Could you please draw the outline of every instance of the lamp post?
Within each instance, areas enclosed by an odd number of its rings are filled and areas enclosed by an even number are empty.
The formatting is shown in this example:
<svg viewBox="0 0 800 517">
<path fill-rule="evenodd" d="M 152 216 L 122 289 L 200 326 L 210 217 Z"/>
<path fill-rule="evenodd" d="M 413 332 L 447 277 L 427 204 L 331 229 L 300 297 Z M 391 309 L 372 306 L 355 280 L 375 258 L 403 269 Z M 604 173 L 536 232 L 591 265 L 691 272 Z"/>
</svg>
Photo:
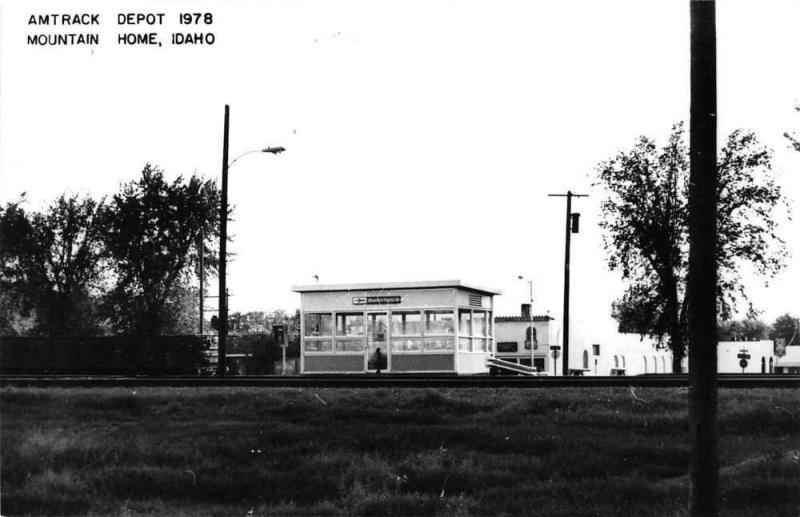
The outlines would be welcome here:
<svg viewBox="0 0 800 517">
<path fill-rule="evenodd" d="M 228 157 L 229 125 L 229 118 L 230 108 L 226 103 L 224 115 L 224 131 L 222 165 L 222 179 L 220 213 L 220 239 L 219 262 L 219 302 L 218 359 L 218 376 L 225 376 L 226 354 L 226 342 L 228 327 L 228 305 L 226 283 L 226 254 L 228 205 L 227 200 L 228 170 L 237 160 L 246 155 L 258 152 L 278 154 L 286 150 L 282 147 L 271 147 L 248 151 L 238 156 L 229 162 Z"/>
<path fill-rule="evenodd" d="M 535 366 L 534 338 L 533 323 L 533 292 L 532 279 L 526 279 L 524 276 L 520 275 L 518 277 L 519 280 L 527 281 L 529 286 L 529 296 L 530 304 L 528 313 L 529 319 L 529 323 L 528 334 L 530 339 L 531 353 L 531 367 Z"/>
</svg>

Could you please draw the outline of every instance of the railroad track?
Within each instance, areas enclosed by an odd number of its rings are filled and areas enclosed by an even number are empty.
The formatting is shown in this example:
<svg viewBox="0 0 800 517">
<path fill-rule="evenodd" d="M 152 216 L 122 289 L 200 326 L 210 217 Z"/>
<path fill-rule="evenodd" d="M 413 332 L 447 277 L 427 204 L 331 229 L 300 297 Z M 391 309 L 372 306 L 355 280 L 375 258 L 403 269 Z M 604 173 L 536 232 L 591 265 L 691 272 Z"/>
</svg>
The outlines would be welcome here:
<svg viewBox="0 0 800 517">
<path fill-rule="evenodd" d="M 200 387 L 288 387 L 343 388 L 549 388 L 559 387 L 582 388 L 611 387 L 688 387 L 688 375 L 671 375 L 556 377 L 545 377 L 422 375 L 361 374 L 357 375 L 256 376 L 234 376 L 222 378 L 210 376 L 113 376 L 91 375 L 0 375 L 0 387 Z M 719 388 L 800 388 L 800 375 L 768 375 L 718 374 L 718 384 Z"/>
</svg>

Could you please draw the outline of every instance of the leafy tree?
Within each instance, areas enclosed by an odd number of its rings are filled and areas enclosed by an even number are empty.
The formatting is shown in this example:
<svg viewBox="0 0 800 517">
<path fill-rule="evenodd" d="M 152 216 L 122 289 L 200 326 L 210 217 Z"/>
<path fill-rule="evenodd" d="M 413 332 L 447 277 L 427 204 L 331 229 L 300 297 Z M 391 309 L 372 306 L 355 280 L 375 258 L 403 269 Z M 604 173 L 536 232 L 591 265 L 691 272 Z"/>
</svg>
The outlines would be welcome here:
<svg viewBox="0 0 800 517">
<path fill-rule="evenodd" d="M 2 258 L 0 278 L 4 294 L 3 313 L 4 327 L 10 326 L 11 322 L 35 315 L 32 331 L 47 335 L 94 334 L 102 331 L 102 324 L 97 315 L 98 298 L 107 266 L 103 259 L 104 218 L 103 213 L 103 202 L 86 197 L 61 195 L 54 203 L 41 212 L 28 213 L 20 206 L 24 200 L 7 204 L 0 212 L 0 247 Z"/>
<path fill-rule="evenodd" d="M 788 140 L 790 144 L 796 151 L 800 151 L 800 137 L 797 133 L 793 133 L 785 132 L 784 137 Z M 800 104 L 794 107 L 796 111 L 800 112 Z"/>
<path fill-rule="evenodd" d="M 247 312 L 247 313 L 234 312 L 229 315 L 229 322 L 230 332 L 234 334 L 255 334 L 272 333 L 272 324 L 287 324 L 292 325 L 294 322 L 294 317 L 288 315 L 284 310 L 278 309 L 270 312 L 256 311 Z M 297 320 L 299 324 L 299 314 Z"/>
<path fill-rule="evenodd" d="M 743 319 L 723 322 L 719 324 L 719 341 L 756 341 L 764 339 L 768 336 L 770 330 L 767 324 L 760 320 L 756 319 Z"/>
<path fill-rule="evenodd" d="M 642 136 L 632 149 L 598 165 L 598 184 L 605 189 L 600 224 L 610 269 L 621 273 L 626 285 L 624 295 L 612 304 L 612 312 L 622 332 L 636 332 L 656 337 L 673 352 L 673 371 L 679 372 L 686 345 L 686 312 L 689 299 L 686 292 L 686 278 L 688 267 L 688 196 L 689 162 L 682 124 L 675 124 L 665 147 L 659 150 L 653 140 Z M 784 243 L 776 234 L 777 226 L 775 211 L 789 208 L 772 176 L 770 151 L 759 143 L 752 133 L 738 129 L 730 135 L 719 155 L 718 212 L 718 307 L 720 320 L 729 320 L 741 302 L 749 302 L 739 273 L 743 264 L 749 264 L 758 273 L 767 278 L 773 275 L 785 265 L 787 255 Z"/>
<path fill-rule="evenodd" d="M 211 271 L 216 269 L 214 241 L 218 236 L 220 194 L 215 182 L 202 179 L 194 175 L 187 179 L 179 176 L 174 182 L 167 182 L 159 168 L 147 163 L 140 178 L 123 186 L 120 192 L 114 196 L 108 208 L 108 229 L 106 237 L 108 251 L 115 264 L 116 284 L 109 298 L 115 325 L 122 332 L 151 335 L 169 333 L 186 326 L 178 321 L 184 317 L 181 311 L 192 310 L 195 323 L 199 315 L 196 308 L 187 304 L 185 299 L 192 272 L 199 273 L 197 250 L 201 234 L 206 269 Z"/>
<path fill-rule="evenodd" d="M 769 336 L 771 339 L 784 338 L 786 346 L 793 346 L 800 345 L 800 318 L 793 317 L 787 313 L 777 318 L 772 326 L 772 331 Z"/>
</svg>

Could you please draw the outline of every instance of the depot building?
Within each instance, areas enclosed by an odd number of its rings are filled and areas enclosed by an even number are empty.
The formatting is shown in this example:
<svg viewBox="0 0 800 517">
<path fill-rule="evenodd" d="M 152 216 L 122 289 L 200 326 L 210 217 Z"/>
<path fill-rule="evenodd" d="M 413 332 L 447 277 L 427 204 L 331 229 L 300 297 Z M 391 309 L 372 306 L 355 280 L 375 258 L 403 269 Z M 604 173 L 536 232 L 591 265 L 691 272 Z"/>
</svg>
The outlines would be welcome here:
<svg viewBox="0 0 800 517">
<path fill-rule="evenodd" d="M 357 373 L 374 372 L 411 373 L 447 373 L 470 374 L 489 372 L 485 361 L 494 349 L 493 297 L 501 292 L 463 284 L 460 280 L 438 281 L 296 286 L 292 290 L 301 294 L 301 373 Z"/>
</svg>

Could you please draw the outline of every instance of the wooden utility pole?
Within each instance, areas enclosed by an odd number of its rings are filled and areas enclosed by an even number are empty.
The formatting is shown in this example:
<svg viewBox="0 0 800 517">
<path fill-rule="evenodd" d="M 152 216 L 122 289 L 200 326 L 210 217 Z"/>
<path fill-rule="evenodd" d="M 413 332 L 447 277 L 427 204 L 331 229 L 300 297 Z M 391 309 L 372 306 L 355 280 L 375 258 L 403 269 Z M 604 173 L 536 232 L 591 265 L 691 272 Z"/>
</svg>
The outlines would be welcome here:
<svg viewBox="0 0 800 517">
<path fill-rule="evenodd" d="M 573 215 L 571 211 L 571 202 L 573 197 L 587 197 L 587 195 L 576 194 L 569 191 L 565 194 L 549 194 L 549 197 L 567 197 L 566 214 L 565 258 L 564 261 L 564 284 L 563 307 L 563 336 L 562 367 L 562 375 L 569 375 L 569 328 L 570 286 L 570 261 L 571 233 L 578 233 L 577 221 L 573 226 Z"/>
<path fill-rule="evenodd" d="M 218 376 L 225 376 L 226 356 L 225 350 L 228 326 L 226 275 L 226 256 L 228 205 L 227 201 L 228 167 L 229 116 L 229 105 L 226 104 L 224 114 L 224 129 L 223 144 L 220 217 L 219 272 L 219 298 L 218 319 L 219 323 L 218 338 Z"/>
<path fill-rule="evenodd" d="M 200 285 L 199 292 L 199 331 L 200 335 L 204 335 L 204 313 L 205 285 L 205 275 L 204 252 L 204 229 L 201 228 L 199 237 L 198 250 L 199 257 L 198 257 L 200 273 L 199 274 L 199 281 Z"/>
<path fill-rule="evenodd" d="M 718 436 L 717 421 L 717 325 L 716 321 L 717 279 L 717 165 L 716 161 L 717 133 L 715 4 L 714 0 L 690 0 L 690 54 L 691 66 L 689 232 L 689 268 L 687 281 L 689 358 L 689 413 L 691 442 L 689 512 L 694 517 L 719 516 Z"/>
</svg>

